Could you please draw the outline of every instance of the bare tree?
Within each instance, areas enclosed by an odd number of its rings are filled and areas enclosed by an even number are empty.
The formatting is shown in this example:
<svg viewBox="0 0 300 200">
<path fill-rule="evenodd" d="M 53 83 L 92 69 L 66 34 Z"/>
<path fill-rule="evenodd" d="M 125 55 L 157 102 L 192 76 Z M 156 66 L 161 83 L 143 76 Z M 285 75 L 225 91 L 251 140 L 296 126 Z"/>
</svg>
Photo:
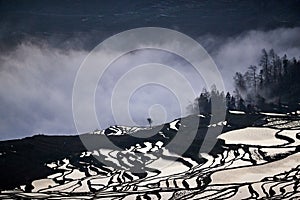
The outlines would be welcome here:
<svg viewBox="0 0 300 200">
<path fill-rule="evenodd" d="M 265 83 L 265 84 L 269 84 L 270 82 L 270 63 L 269 56 L 266 50 L 264 48 L 262 51 L 262 56 L 261 56 L 259 65 L 262 67 L 262 71 L 263 79 Z"/>
<path fill-rule="evenodd" d="M 149 125 L 151 129 L 152 122 L 153 122 L 151 118 L 147 118 L 147 120 L 149 124 Z"/>
<path fill-rule="evenodd" d="M 251 76 L 252 86 L 254 89 L 255 95 L 257 92 L 257 76 L 256 72 L 257 68 L 255 65 L 250 65 L 250 68 L 249 66 L 248 70 Z"/>
</svg>

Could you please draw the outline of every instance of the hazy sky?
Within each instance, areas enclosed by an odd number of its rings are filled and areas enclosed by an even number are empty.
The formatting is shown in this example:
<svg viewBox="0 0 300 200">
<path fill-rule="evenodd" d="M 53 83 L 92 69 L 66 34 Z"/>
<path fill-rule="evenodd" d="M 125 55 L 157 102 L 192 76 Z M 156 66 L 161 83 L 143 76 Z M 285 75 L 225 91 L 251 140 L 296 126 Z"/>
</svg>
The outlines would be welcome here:
<svg viewBox="0 0 300 200">
<path fill-rule="evenodd" d="M 153 26 L 174 29 L 190 36 L 204 46 L 214 60 L 222 75 L 227 90 L 232 91 L 232 77 L 235 71 L 245 71 L 250 64 L 256 64 L 262 48 L 268 49 L 273 48 L 280 55 L 286 54 L 290 57 L 300 57 L 300 18 L 298 10 L 300 6 L 300 1 L 254 1 L 250 2 L 242 1 L 201 1 L 179 2 L 167 1 L 139 1 L 135 3 L 124 1 L 111 3 L 94 1 L 87 3 L 82 1 L 27 1 L 0 1 L 0 140 L 19 138 L 39 133 L 50 134 L 76 134 L 72 113 L 72 88 L 78 68 L 92 48 L 108 37 L 128 29 L 149 26 Z M 197 93 L 201 92 L 204 85 L 201 79 L 197 79 L 193 76 L 188 63 L 172 55 L 150 50 L 124 56 L 118 60 L 99 85 L 96 94 L 96 111 L 99 119 L 104 127 L 116 123 L 111 114 L 106 110 L 110 108 L 110 97 L 112 89 L 126 70 L 135 65 L 147 62 L 153 58 L 174 67 L 191 80 L 198 80 L 194 85 Z M 147 125 L 146 119 L 150 114 L 156 124 L 181 116 L 176 99 L 170 90 L 158 86 L 154 84 L 141 87 L 133 93 L 128 106 L 133 121 L 138 125 Z M 168 74 L 158 73 L 161 78 L 173 80 Z M 114 51 L 108 49 L 108 55 L 114 55 Z M 130 79 L 133 83 L 139 78 Z M 174 84 L 180 86 L 175 79 Z M 99 127 L 91 127 L 92 130 Z"/>
</svg>

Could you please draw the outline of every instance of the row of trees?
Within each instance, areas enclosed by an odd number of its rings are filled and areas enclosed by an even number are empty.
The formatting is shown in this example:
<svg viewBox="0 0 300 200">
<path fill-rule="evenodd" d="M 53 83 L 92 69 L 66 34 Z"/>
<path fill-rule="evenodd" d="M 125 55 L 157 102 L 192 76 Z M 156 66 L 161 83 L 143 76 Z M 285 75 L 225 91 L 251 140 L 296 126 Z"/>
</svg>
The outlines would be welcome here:
<svg viewBox="0 0 300 200">
<path fill-rule="evenodd" d="M 235 110 L 240 110 L 248 112 L 252 112 L 254 108 L 250 105 L 246 105 L 246 103 L 242 97 L 238 94 L 235 94 L 231 95 L 228 91 L 225 96 L 225 94 L 223 91 L 221 92 L 213 85 L 210 92 L 208 91 L 204 88 L 200 95 L 187 107 L 188 111 L 192 113 L 198 113 L 198 112 L 202 113 L 207 114 L 211 113 L 211 109 L 212 103 L 215 107 L 215 111 L 218 112 L 218 111 L 222 112 L 226 109 Z"/>
<path fill-rule="evenodd" d="M 258 66 L 254 65 L 249 66 L 247 71 L 243 74 L 237 71 L 233 79 L 234 79 L 235 90 L 234 90 L 233 94 L 221 92 L 213 85 L 210 92 L 205 89 L 203 89 L 202 93 L 187 108 L 190 112 L 195 113 L 199 111 L 202 113 L 211 113 L 212 100 L 219 110 L 224 110 L 225 108 L 233 110 L 240 110 L 248 112 L 254 112 L 255 110 L 272 111 L 270 110 L 285 111 L 283 112 L 299 109 L 300 97 L 300 82 L 298 81 L 300 74 L 300 60 L 292 59 L 288 59 L 286 55 L 279 57 L 272 48 L 267 52 L 264 48 L 259 61 Z"/>
<path fill-rule="evenodd" d="M 292 59 L 288 59 L 286 55 L 282 57 L 278 56 L 273 49 L 272 49 L 267 52 L 264 48 L 257 66 L 253 65 L 249 66 L 247 71 L 243 74 L 239 72 L 234 75 L 235 92 L 238 97 L 245 99 L 246 104 L 251 105 L 259 109 L 270 110 L 274 109 L 281 110 L 291 110 L 295 109 L 299 106 L 300 98 L 300 84 L 299 80 L 300 72 L 300 60 Z"/>
</svg>

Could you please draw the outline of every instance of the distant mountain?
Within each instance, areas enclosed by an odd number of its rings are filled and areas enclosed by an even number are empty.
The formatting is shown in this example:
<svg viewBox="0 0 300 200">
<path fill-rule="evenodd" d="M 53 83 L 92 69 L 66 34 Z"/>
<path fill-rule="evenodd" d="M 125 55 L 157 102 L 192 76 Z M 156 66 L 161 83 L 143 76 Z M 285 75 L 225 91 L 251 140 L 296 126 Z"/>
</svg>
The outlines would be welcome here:
<svg viewBox="0 0 300 200">
<path fill-rule="evenodd" d="M 298 162 L 300 158 L 300 117 L 282 114 L 270 113 L 261 113 L 247 114 L 236 111 L 229 111 L 224 121 L 210 123 L 211 115 L 193 115 L 151 128 L 145 128 L 118 126 L 110 127 L 102 131 L 97 130 L 86 134 L 75 136 L 53 136 L 39 135 L 18 140 L 0 141 L 0 199 L 18 198 L 53 199 L 71 198 L 78 199 L 106 198 L 111 199 L 239 199 L 247 198 L 254 199 L 262 198 L 297 199 L 299 195 L 300 166 Z M 181 154 L 180 150 L 185 140 L 175 140 L 179 137 L 189 140 L 195 127 L 196 134 L 188 149 Z M 210 143 L 213 147 L 208 153 L 202 150 L 205 142 Z M 104 142 L 105 137 L 122 151 L 111 148 Z M 92 144 L 88 149 L 81 141 L 88 141 Z"/>
<path fill-rule="evenodd" d="M 2 27 L 0 34 L 0 44 L 8 46 L 27 39 L 38 38 L 43 38 L 55 47 L 68 46 L 70 42 L 70 38 L 81 38 L 74 41 L 74 49 L 81 45 L 86 48 L 90 49 L 107 37 L 129 29 L 141 27 L 163 27 L 178 30 L 195 38 L 207 34 L 226 36 L 230 36 L 242 33 L 249 30 L 268 30 L 275 29 L 279 27 L 296 27 L 300 25 L 299 12 L 300 3 L 296 0 L 288 1 L 236 1 L 232 0 L 226 1 L 145 1 L 132 2 L 127 0 L 114 2 L 104 1 L 89 1 L 77 0 L 71 3 L 69 0 L 61 1 L 57 1 L 29 0 L 25 2 L 18 0 L 14 1 L 0 1 L 0 23 Z"/>
</svg>

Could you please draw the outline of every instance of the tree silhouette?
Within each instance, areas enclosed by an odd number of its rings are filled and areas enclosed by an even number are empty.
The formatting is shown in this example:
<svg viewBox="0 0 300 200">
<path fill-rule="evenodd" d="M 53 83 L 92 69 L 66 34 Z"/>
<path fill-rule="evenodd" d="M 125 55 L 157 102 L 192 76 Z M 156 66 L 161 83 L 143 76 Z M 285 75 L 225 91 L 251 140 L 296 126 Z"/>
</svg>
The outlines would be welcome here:
<svg viewBox="0 0 300 200">
<path fill-rule="evenodd" d="M 151 129 L 152 122 L 153 122 L 151 118 L 147 118 L 147 120 L 149 124 L 149 125 Z"/>
<path fill-rule="evenodd" d="M 260 57 L 256 65 L 250 65 L 245 73 L 236 72 L 233 78 L 235 88 L 232 94 L 228 93 L 224 94 L 225 91 L 218 91 L 215 85 L 213 85 L 210 92 L 205 89 L 203 89 L 202 93 L 187 107 L 191 113 L 211 114 L 211 108 L 212 100 L 219 107 L 214 110 L 222 110 L 223 106 L 230 110 L 236 109 L 251 113 L 258 111 L 265 111 L 288 112 L 300 110 L 300 83 L 299 79 L 300 71 L 300 59 L 293 58 L 289 59 L 286 54 L 282 57 L 279 57 L 273 49 L 267 51 L 263 49 Z"/>
<path fill-rule="evenodd" d="M 237 72 L 234 77 L 235 88 L 239 93 L 239 97 L 243 96 L 244 102 L 239 102 L 240 98 L 236 98 L 237 107 L 240 109 L 246 101 L 253 109 L 253 105 L 260 110 L 273 110 L 287 112 L 286 107 L 289 110 L 293 110 L 300 109 L 300 86 L 299 82 L 300 66 L 300 61 L 295 58 L 290 59 L 289 60 L 285 54 L 281 59 L 272 48 L 267 52 L 264 48 L 257 68 L 254 64 L 248 67 L 248 71 L 244 74 Z"/>
</svg>

